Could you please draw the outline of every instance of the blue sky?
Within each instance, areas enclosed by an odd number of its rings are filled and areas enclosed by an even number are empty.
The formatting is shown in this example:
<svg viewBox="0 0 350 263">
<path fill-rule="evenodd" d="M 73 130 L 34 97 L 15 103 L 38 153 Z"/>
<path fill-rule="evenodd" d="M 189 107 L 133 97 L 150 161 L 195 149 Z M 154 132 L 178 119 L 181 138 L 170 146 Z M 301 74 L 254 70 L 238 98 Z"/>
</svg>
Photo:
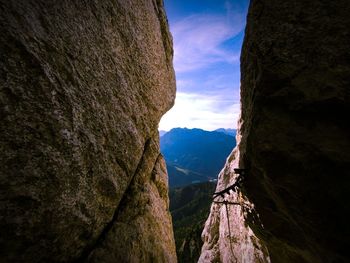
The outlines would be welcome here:
<svg viewBox="0 0 350 263">
<path fill-rule="evenodd" d="M 214 130 L 218 128 L 236 128 L 240 109 L 239 97 L 240 75 L 240 66 L 239 62 L 241 45 L 243 40 L 246 16 L 249 0 L 164 0 L 165 5 L 174 43 L 174 62 L 177 84 L 177 94 L 174 107 L 163 116 L 159 126 L 159 130 L 169 130 L 175 127 L 200 128 L 207 130 Z"/>
</svg>

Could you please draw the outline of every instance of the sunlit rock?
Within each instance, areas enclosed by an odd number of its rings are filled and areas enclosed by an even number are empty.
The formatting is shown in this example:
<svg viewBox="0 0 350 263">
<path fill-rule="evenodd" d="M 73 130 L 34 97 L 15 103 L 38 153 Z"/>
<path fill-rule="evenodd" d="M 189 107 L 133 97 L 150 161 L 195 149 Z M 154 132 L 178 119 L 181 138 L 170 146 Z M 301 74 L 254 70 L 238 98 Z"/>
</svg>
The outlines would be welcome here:
<svg viewBox="0 0 350 263">
<path fill-rule="evenodd" d="M 176 262 L 175 248 L 168 205 L 166 172 L 163 161 L 159 154 L 157 129 L 160 118 L 174 104 L 175 90 L 175 79 L 172 64 L 172 39 L 169 32 L 162 1 L 158 0 L 72 1 L 33 0 L 23 1 L 9 0 L 0 2 L 0 114 L 1 118 L 0 139 L 0 233 L 0 262 L 127 262 Z"/>
<path fill-rule="evenodd" d="M 245 223 L 245 219 L 248 213 L 254 213 L 254 206 L 245 197 L 241 192 L 236 192 L 231 190 L 229 194 L 225 194 L 223 198 L 219 196 L 214 199 L 220 203 L 213 203 L 209 217 L 206 222 L 202 237 L 204 243 L 199 261 L 200 262 L 270 262 L 268 252 L 266 248 L 254 234 L 250 227 Z M 219 175 L 216 192 L 223 190 L 235 183 L 237 176 L 233 170 L 238 167 L 239 157 L 239 152 L 236 147 L 228 158 L 225 166 Z M 221 203 L 228 200 L 228 204 Z"/>
</svg>

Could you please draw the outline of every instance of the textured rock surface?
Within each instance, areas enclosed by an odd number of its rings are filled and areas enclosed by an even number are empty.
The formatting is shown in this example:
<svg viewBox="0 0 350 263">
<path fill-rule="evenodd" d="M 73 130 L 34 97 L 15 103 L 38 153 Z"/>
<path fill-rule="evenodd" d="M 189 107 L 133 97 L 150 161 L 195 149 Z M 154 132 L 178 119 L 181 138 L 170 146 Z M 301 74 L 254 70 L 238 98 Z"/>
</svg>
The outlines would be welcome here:
<svg viewBox="0 0 350 263">
<path fill-rule="evenodd" d="M 350 182 L 348 168 L 350 164 L 350 129 L 348 120 L 350 113 L 350 41 L 350 2 L 341 0 L 331 1 L 312 0 L 308 1 L 252 0 L 249 10 L 246 32 L 241 59 L 241 85 L 242 123 L 240 130 L 242 137 L 239 147 L 240 157 L 239 166 L 247 168 L 249 172 L 244 189 L 244 193 L 254 205 L 264 227 L 253 221 L 255 213 L 248 213 L 245 221 L 268 250 L 272 262 L 350 262 L 348 252 L 350 231 L 347 214 L 349 214 L 348 193 Z"/>
<path fill-rule="evenodd" d="M 273 262 L 348 262 L 349 256 L 348 252 L 350 229 L 345 215 L 349 214 L 348 195 L 350 180 L 348 169 L 350 162 L 350 129 L 348 119 L 350 115 L 350 15 L 349 2 L 341 0 L 331 1 L 275 1 L 252 1 L 249 13 L 245 40 L 242 52 L 242 118 L 241 165 L 249 169 L 251 176 L 247 179 L 246 194 L 255 205 L 265 229 L 256 228 L 255 232 L 265 241 Z"/>
<path fill-rule="evenodd" d="M 174 247 L 174 242 L 172 232 L 172 224 L 167 210 L 169 206 L 168 199 L 168 179 L 166 175 L 166 168 L 164 159 L 159 153 L 159 145 L 154 140 L 150 140 L 148 143 L 139 166 L 130 187 L 124 195 L 117 212 L 114 222 L 107 234 L 102 236 L 96 247 L 88 256 L 88 262 L 176 262 Z M 118 240 L 116 243 L 116 236 Z"/>
<path fill-rule="evenodd" d="M 167 199 L 167 178 L 163 160 L 159 153 L 157 126 L 161 116 L 172 106 L 175 94 L 175 80 L 172 65 L 172 42 L 164 12 L 162 1 L 142 0 L 118 1 L 0 1 L 0 114 L 1 118 L 0 137 L 0 159 L 1 163 L 0 186 L 0 262 L 66 262 L 73 261 L 116 262 L 122 255 L 123 261 L 164 262 L 176 262 L 175 250 Z"/>
<path fill-rule="evenodd" d="M 203 245 L 200 257 L 198 262 L 244 262 L 248 263 L 257 262 L 270 262 L 269 254 L 266 248 L 254 234 L 249 226 L 245 224 L 245 219 L 250 211 L 254 210 L 254 206 L 240 193 L 231 191 L 230 195 L 225 195 L 224 199 L 219 197 L 214 200 L 221 201 L 225 200 L 234 203 L 240 203 L 241 205 L 236 205 L 228 204 L 226 209 L 225 204 L 213 203 L 211 209 L 210 214 L 206 222 L 202 235 Z M 233 169 L 238 167 L 239 157 L 239 152 L 236 147 L 229 157 L 224 168 L 219 175 L 216 192 L 224 189 L 233 184 L 236 180 L 236 176 Z M 236 140 L 239 142 L 239 135 Z"/>
</svg>

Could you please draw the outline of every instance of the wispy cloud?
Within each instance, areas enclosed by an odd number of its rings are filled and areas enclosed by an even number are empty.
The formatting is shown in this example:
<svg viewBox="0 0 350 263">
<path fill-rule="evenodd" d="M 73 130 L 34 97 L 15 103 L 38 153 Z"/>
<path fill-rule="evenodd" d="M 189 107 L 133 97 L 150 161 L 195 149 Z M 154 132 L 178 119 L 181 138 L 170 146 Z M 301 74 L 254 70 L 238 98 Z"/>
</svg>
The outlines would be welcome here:
<svg viewBox="0 0 350 263">
<path fill-rule="evenodd" d="M 215 63 L 225 62 L 226 63 L 235 63 L 239 61 L 239 52 L 235 52 L 224 45 L 226 42 L 234 37 L 244 29 L 244 17 L 242 13 L 234 13 L 227 4 L 227 13 L 222 15 L 202 14 L 198 14 L 187 17 L 172 25 L 171 29 L 174 39 L 174 50 L 175 54 L 174 59 L 174 65 L 177 73 L 186 72 L 203 68 L 208 67 Z"/>
<path fill-rule="evenodd" d="M 240 111 L 239 92 L 240 79 L 239 64 L 240 51 L 245 23 L 246 10 L 249 0 L 228 0 L 226 1 L 215 1 L 215 5 L 201 4 L 202 9 L 190 12 L 175 21 L 170 20 L 170 29 L 173 35 L 174 43 L 174 64 L 177 80 L 177 96 L 174 107 L 162 118 L 159 129 L 166 130 L 176 127 L 201 128 L 208 130 L 213 130 L 219 128 L 231 128 L 236 127 Z M 181 3 L 174 0 L 173 5 Z"/>
<path fill-rule="evenodd" d="M 169 130 L 174 127 L 174 120 L 177 127 L 200 128 L 208 130 L 213 130 L 220 127 L 229 128 L 235 127 L 237 123 L 233 123 L 238 119 L 240 105 L 235 100 L 219 95 L 207 95 L 192 93 L 184 93 L 178 92 L 175 104 L 171 111 L 170 111 L 164 115 L 160 124 L 159 129 L 164 130 Z"/>
</svg>

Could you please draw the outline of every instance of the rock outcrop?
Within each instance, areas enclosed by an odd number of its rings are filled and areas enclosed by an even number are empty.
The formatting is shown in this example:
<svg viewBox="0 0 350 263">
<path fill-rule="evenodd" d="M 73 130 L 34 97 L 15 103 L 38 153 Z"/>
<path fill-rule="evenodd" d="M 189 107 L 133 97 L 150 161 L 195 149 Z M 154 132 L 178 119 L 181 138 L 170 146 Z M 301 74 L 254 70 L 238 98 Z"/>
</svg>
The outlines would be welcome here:
<svg viewBox="0 0 350 263">
<path fill-rule="evenodd" d="M 164 161 L 159 151 L 158 124 L 161 117 L 173 104 L 175 95 L 175 79 L 172 64 L 172 43 L 162 1 L 156 0 L 74 1 L 32 0 L 25 1 L 0 1 L 0 114 L 1 118 L 0 137 L 0 262 L 175 262 L 176 258 L 171 219 L 168 209 L 167 176 Z"/>
<path fill-rule="evenodd" d="M 244 262 L 248 263 L 255 262 L 270 262 L 270 258 L 266 247 L 253 232 L 251 228 L 245 222 L 248 213 L 254 212 L 254 207 L 241 192 L 236 192 L 230 191 L 230 194 L 225 194 L 223 198 L 219 196 L 214 201 L 220 203 L 213 203 L 211 207 L 210 214 L 205 224 L 204 230 L 202 234 L 203 245 L 200 257 L 198 262 Z M 216 192 L 223 190 L 235 183 L 237 176 L 233 170 L 238 167 L 239 157 L 239 152 L 236 147 L 228 158 L 224 169 L 220 172 L 217 185 Z M 228 204 L 222 204 L 223 200 L 229 202 Z M 238 144 L 240 139 L 238 134 L 237 139 Z"/>
<path fill-rule="evenodd" d="M 350 231 L 346 214 L 349 214 L 348 191 L 350 185 L 348 168 L 350 164 L 350 129 L 348 119 L 350 115 L 350 94 L 349 90 L 350 78 L 350 7 L 348 1 L 341 0 L 331 1 L 314 0 L 310 1 L 252 0 L 250 5 L 245 36 L 241 58 L 241 118 L 240 133 L 242 137 L 237 150 L 239 161 L 229 160 L 219 179 L 218 189 L 228 186 L 234 179 L 233 171 L 224 172 L 231 166 L 246 168 L 248 172 L 242 191 L 242 198 L 253 204 L 254 208 L 234 227 L 252 231 L 262 247 L 260 252 L 266 251 L 264 258 L 273 262 L 349 262 L 350 257 L 348 252 Z M 214 204 L 203 235 L 205 242 L 202 251 L 201 259 L 214 262 L 209 256 L 218 255 L 222 261 L 229 248 L 222 238 L 223 233 L 228 230 L 222 228 L 226 219 L 223 209 Z M 243 257 L 242 250 L 234 253 L 239 262 L 260 262 L 259 256 L 251 261 Z"/>
</svg>

